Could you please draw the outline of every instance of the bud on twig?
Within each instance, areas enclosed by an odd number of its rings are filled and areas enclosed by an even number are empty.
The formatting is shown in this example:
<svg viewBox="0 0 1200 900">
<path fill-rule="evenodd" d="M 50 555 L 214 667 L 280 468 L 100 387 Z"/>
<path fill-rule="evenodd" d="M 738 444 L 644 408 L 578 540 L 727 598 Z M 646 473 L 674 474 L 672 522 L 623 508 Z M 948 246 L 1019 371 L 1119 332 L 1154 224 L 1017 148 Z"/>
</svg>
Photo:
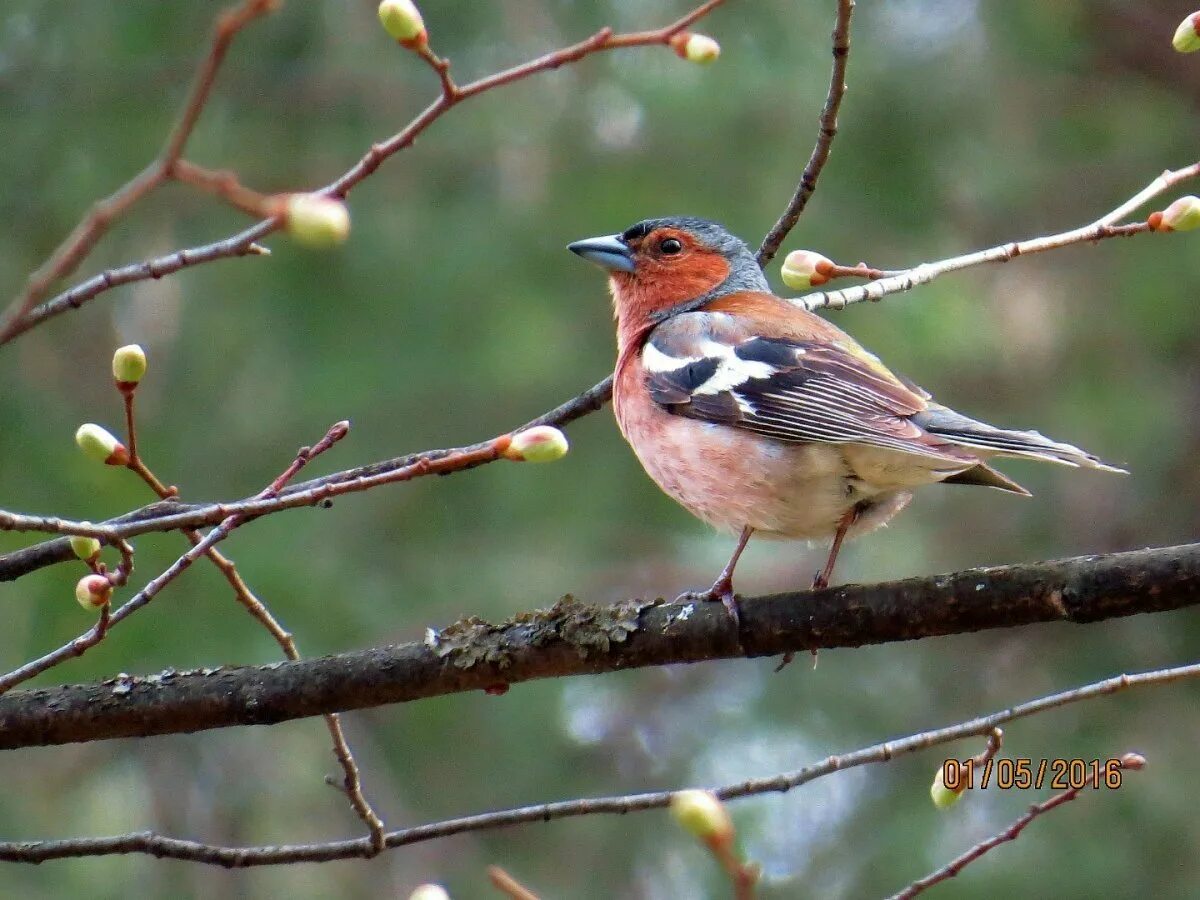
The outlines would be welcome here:
<svg viewBox="0 0 1200 900">
<path fill-rule="evenodd" d="M 343 243 L 348 237 L 350 230 L 350 219 L 348 210 L 342 201 L 317 194 L 292 194 L 287 199 L 285 209 L 286 230 L 298 241 L 308 246 L 323 249 Z"/>
<path fill-rule="evenodd" d="M 1146 764 L 1146 760 L 1144 756 L 1135 752 L 1127 752 L 1120 757 L 1121 768 L 1132 770 L 1140 770 L 1144 768 Z"/>
<path fill-rule="evenodd" d="M 948 761 L 938 768 L 930 790 L 931 799 L 937 809 L 946 809 L 957 803 L 965 791 L 969 780 L 969 765 L 958 764 L 958 775 L 953 786 L 946 786 L 945 777 L 947 767 L 955 764 L 955 761 Z"/>
<path fill-rule="evenodd" d="M 76 585 L 75 594 L 77 600 L 82 607 L 89 610 L 101 608 L 110 602 L 112 591 L 112 586 L 108 579 L 102 575 L 92 574 L 80 579 Z"/>
<path fill-rule="evenodd" d="M 692 835 L 711 845 L 728 845 L 732 840 L 734 831 L 732 822 L 726 809 L 720 800 L 710 791 L 690 789 L 676 792 L 671 796 L 670 811 L 678 823 Z"/>
<path fill-rule="evenodd" d="M 1193 230 L 1200 227 L 1200 198 L 1190 195 L 1178 198 L 1163 211 L 1153 213 L 1148 217 L 1147 222 L 1151 230 L 1160 232 L 1183 231 Z"/>
<path fill-rule="evenodd" d="M 420 885 L 412 891 L 407 900 L 450 900 L 450 896 L 441 885 L 430 883 Z"/>
<path fill-rule="evenodd" d="M 1189 53 L 1200 50 L 1200 11 L 1190 15 L 1181 22 L 1173 36 L 1172 43 L 1174 49 L 1181 53 Z"/>
<path fill-rule="evenodd" d="M 94 560 L 101 553 L 101 544 L 99 540 L 93 537 L 73 535 L 69 538 L 70 545 L 75 555 L 82 561 L 87 562 Z"/>
<path fill-rule="evenodd" d="M 80 426 L 75 435 L 76 443 L 86 455 L 95 460 L 109 465 L 122 466 L 126 465 L 130 458 L 127 448 L 105 429 L 96 424 L 88 423 Z"/>
<path fill-rule="evenodd" d="M 407 48 L 419 50 L 428 44 L 428 37 L 420 11 L 412 0 L 382 0 L 378 8 L 379 19 L 387 33 Z"/>
<path fill-rule="evenodd" d="M 551 462 L 561 459 L 568 453 L 569 445 L 566 436 L 558 429 L 551 426 L 536 426 L 516 434 L 502 454 L 507 459 L 514 461 L 537 462 Z"/>
<path fill-rule="evenodd" d="M 821 254 L 808 250 L 796 250 L 788 254 L 784 261 L 781 271 L 781 278 L 787 286 L 795 290 L 803 290 L 823 284 L 828 281 L 835 266 L 833 262 Z"/>
<path fill-rule="evenodd" d="M 694 63 L 705 64 L 713 62 L 719 57 L 721 49 L 719 43 L 714 39 L 706 35 L 684 31 L 670 38 L 669 44 L 674 52 L 681 58 Z"/>
<path fill-rule="evenodd" d="M 143 350 L 138 344 L 131 344 L 120 348 L 114 352 L 112 367 L 114 379 L 119 387 L 132 387 L 138 384 L 147 371 L 147 359 Z"/>
</svg>

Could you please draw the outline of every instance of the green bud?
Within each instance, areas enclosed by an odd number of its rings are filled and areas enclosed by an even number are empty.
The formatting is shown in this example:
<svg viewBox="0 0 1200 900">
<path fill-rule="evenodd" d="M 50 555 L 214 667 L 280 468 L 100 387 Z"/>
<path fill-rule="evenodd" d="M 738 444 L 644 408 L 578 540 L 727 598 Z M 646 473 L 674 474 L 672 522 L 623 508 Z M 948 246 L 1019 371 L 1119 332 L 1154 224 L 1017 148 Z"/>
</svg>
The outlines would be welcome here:
<svg viewBox="0 0 1200 900">
<path fill-rule="evenodd" d="M 298 242 L 314 248 L 323 249 L 343 243 L 349 235 L 351 223 L 347 207 L 339 200 L 316 194 L 292 194 L 286 202 L 286 229 Z"/>
<path fill-rule="evenodd" d="M 1180 23 L 1173 37 L 1172 42 L 1174 49 L 1181 53 L 1189 53 L 1200 50 L 1200 11 L 1190 15 Z"/>
<path fill-rule="evenodd" d="M 719 43 L 714 39 L 706 35 L 684 31 L 673 36 L 669 42 L 671 47 L 679 57 L 693 63 L 706 64 L 713 62 L 719 57 L 721 50 Z"/>
<path fill-rule="evenodd" d="M 119 348 L 114 354 L 112 364 L 114 379 L 118 384 L 131 385 L 136 385 L 146 373 L 147 367 L 147 360 L 143 349 L 136 343 Z"/>
<path fill-rule="evenodd" d="M 427 44 L 427 35 L 421 13 L 412 0 L 382 0 L 378 7 L 378 16 L 384 28 L 390 36 L 406 46 L 416 49 Z"/>
<path fill-rule="evenodd" d="M 99 540 L 93 537 L 82 536 L 78 535 L 72 535 L 69 539 L 72 550 L 79 559 L 87 562 L 97 557 L 101 551 L 101 544 Z"/>
<path fill-rule="evenodd" d="M 1173 231 L 1189 231 L 1200 227 L 1200 198 L 1190 195 L 1179 198 L 1170 204 L 1162 213 L 1158 230 Z"/>
<path fill-rule="evenodd" d="M 723 843 L 732 839 L 734 828 L 728 813 L 721 801 L 710 791 L 690 789 L 676 792 L 671 796 L 670 811 L 678 823 L 688 832 L 699 839 L 712 843 Z"/>
<path fill-rule="evenodd" d="M 109 432 L 99 425 L 88 423 L 79 427 L 75 435 L 76 443 L 87 456 L 97 461 L 110 465 L 124 466 L 130 461 L 127 449 Z"/>
<path fill-rule="evenodd" d="M 508 460 L 540 463 L 557 461 L 568 453 L 569 445 L 566 436 L 558 429 L 551 426 L 536 426 L 516 434 L 503 454 Z"/>
<path fill-rule="evenodd" d="M 967 783 L 967 770 L 960 765 L 957 790 L 952 789 L 946 785 L 945 780 L 946 765 L 954 765 L 956 761 L 948 761 L 947 763 L 939 767 L 930 789 L 931 800 L 937 809 L 947 809 L 957 803 L 964 793 Z"/>
<path fill-rule="evenodd" d="M 811 250 L 796 250 L 788 254 L 781 269 L 781 277 L 785 284 L 795 290 L 805 290 L 826 283 L 835 265 L 826 257 Z"/>
</svg>

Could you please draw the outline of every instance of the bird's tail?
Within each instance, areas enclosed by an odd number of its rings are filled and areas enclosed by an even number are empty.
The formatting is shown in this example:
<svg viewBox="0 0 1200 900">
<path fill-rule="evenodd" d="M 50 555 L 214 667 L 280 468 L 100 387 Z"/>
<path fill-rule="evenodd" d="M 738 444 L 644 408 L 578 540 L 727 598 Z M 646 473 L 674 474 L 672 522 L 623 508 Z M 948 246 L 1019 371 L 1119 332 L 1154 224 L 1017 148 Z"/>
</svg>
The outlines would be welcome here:
<svg viewBox="0 0 1200 900">
<path fill-rule="evenodd" d="M 912 417 L 912 421 L 929 433 L 957 445 L 987 451 L 996 455 L 1041 460 L 1076 467 L 1084 467 L 1125 474 L 1127 470 L 1104 463 L 1097 457 L 1075 446 L 1050 440 L 1038 432 L 1001 429 L 969 418 L 944 407 L 933 405 Z"/>
</svg>

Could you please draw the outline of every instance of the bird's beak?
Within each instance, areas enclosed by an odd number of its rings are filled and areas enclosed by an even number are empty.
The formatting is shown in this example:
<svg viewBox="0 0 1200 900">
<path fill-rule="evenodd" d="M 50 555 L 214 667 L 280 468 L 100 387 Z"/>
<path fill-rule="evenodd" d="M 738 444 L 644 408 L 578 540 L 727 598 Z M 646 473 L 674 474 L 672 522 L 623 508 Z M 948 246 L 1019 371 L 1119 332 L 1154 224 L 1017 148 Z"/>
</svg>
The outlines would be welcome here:
<svg viewBox="0 0 1200 900">
<path fill-rule="evenodd" d="M 611 272 L 633 273 L 636 269 L 633 256 L 628 246 L 621 240 L 619 235 L 610 235 L 577 241 L 568 245 L 567 249 Z"/>
</svg>

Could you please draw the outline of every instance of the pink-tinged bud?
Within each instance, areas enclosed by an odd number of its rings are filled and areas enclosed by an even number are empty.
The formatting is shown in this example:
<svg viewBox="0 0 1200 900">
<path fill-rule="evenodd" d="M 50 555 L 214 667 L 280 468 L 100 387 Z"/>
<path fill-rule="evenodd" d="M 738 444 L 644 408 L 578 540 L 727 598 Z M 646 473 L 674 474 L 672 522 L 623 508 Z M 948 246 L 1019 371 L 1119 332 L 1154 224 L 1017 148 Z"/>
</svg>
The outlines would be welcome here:
<svg viewBox="0 0 1200 900">
<path fill-rule="evenodd" d="M 286 229 L 297 241 L 311 247 L 322 249 L 342 244 L 349 235 L 351 223 L 347 207 L 339 200 L 316 194 L 293 194 L 288 197 L 285 209 Z"/>
<path fill-rule="evenodd" d="M 69 540 L 72 550 L 77 557 L 84 562 L 88 562 L 97 558 L 101 551 L 101 544 L 98 539 L 91 537 L 72 535 Z"/>
<path fill-rule="evenodd" d="M 505 458 L 514 461 L 534 462 L 538 463 L 558 461 L 568 453 L 569 445 L 566 436 L 558 429 L 551 426 L 537 426 L 515 434 L 509 445 L 502 453 Z"/>
<path fill-rule="evenodd" d="M 1144 768 L 1147 762 L 1145 757 L 1139 753 L 1129 752 L 1122 755 L 1120 762 L 1122 768 L 1133 770 L 1140 770 Z"/>
<path fill-rule="evenodd" d="M 691 789 L 676 792 L 671 796 L 670 811 L 677 822 L 690 834 L 710 844 L 727 844 L 732 840 L 734 833 L 732 821 L 723 803 L 710 791 Z"/>
<path fill-rule="evenodd" d="M 450 900 L 450 896 L 443 887 L 437 884 L 428 883 L 420 885 L 412 891 L 407 900 Z"/>
<path fill-rule="evenodd" d="M 1147 222 L 1151 230 L 1160 232 L 1183 231 L 1193 230 L 1200 227 L 1200 198 L 1190 195 L 1178 198 L 1163 211 L 1153 213 L 1148 217 Z"/>
<path fill-rule="evenodd" d="M 945 778 L 947 768 L 956 765 L 955 761 L 948 761 L 938 769 L 930 789 L 931 800 L 937 809 L 946 809 L 957 803 L 964 793 L 969 781 L 969 767 L 964 764 L 958 764 L 958 774 L 952 786 L 947 786 Z"/>
<path fill-rule="evenodd" d="M 1173 36 L 1172 43 L 1174 49 L 1181 53 L 1189 53 L 1200 50 L 1200 11 L 1190 15 L 1181 22 Z"/>
<path fill-rule="evenodd" d="M 108 465 L 125 466 L 130 460 L 127 448 L 105 429 L 96 424 L 88 423 L 80 426 L 75 435 L 76 443 L 87 456 L 97 461 Z"/>
<path fill-rule="evenodd" d="M 78 602 L 83 608 L 88 610 L 97 609 L 104 606 L 110 602 L 112 591 L 112 586 L 108 579 L 102 575 L 92 574 L 80 579 L 76 586 L 75 595 Z"/>
<path fill-rule="evenodd" d="M 412 0 L 382 0 L 378 7 L 379 18 L 386 32 L 403 45 L 411 49 L 420 49 L 428 44 L 427 34 L 421 13 Z"/>
<path fill-rule="evenodd" d="M 781 277 L 785 284 L 795 290 L 805 290 L 828 282 L 835 264 L 826 257 L 814 251 L 806 250 L 796 250 L 788 254 L 781 269 Z"/>
<path fill-rule="evenodd" d="M 119 348 L 114 354 L 112 364 L 114 379 L 119 386 L 131 387 L 139 383 L 147 369 L 147 360 L 143 349 L 136 343 Z"/>
<path fill-rule="evenodd" d="M 675 35 L 670 39 L 669 43 L 673 51 L 681 58 L 694 63 L 703 64 L 711 63 L 719 57 L 721 50 L 719 43 L 714 39 L 706 35 L 684 31 Z"/>
</svg>

